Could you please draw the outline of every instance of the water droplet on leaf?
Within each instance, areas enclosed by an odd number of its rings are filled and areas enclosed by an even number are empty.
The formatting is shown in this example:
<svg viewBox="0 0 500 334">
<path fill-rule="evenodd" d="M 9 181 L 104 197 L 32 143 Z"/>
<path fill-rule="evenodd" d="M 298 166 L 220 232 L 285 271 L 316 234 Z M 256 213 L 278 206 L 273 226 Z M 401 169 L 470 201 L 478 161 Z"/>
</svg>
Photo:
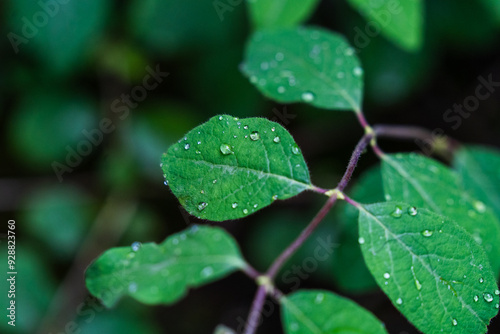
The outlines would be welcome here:
<svg viewBox="0 0 500 334">
<path fill-rule="evenodd" d="M 474 299 L 475 302 L 478 302 L 479 298 L 478 294 L 477 296 L 476 294 L 473 299 Z"/>
<path fill-rule="evenodd" d="M 252 132 L 250 135 L 250 139 L 254 141 L 256 141 L 260 139 L 260 136 L 258 132 L 256 131 Z"/>
<path fill-rule="evenodd" d="M 484 293 L 483 296 L 484 300 L 489 303 L 490 302 L 492 302 L 494 298 L 490 293 Z"/>
<path fill-rule="evenodd" d="M 234 209 L 238 207 L 238 203 L 237 202 L 233 202 L 235 203 L 232 203 L 231 207 Z"/>
<path fill-rule="evenodd" d="M 209 266 L 207 267 L 206 267 L 202 270 L 201 274 L 203 277 L 207 277 L 213 274 L 213 268 Z"/>
<path fill-rule="evenodd" d="M 365 239 L 363 237 L 359 237 L 358 239 L 358 243 L 361 245 L 365 243 Z"/>
<path fill-rule="evenodd" d="M 432 236 L 433 232 L 429 230 L 425 230 L 421 233 L 424 237 L 428 237 Z"/>
<path fill-rule="evenodd" d="M 246 214 L 248 214 L 248 209 L 243 209 L 243 213 Z"/>
<path fill-rule="evenodd" d="M 141 247 L 143 245 L 139 242 L 136 242 L 132 243 L 131 247 L 134 252 L 138 251 Z"/>
<path fill-rule="evenodd" d="M 314 94 L 313 93 L 308 91 L 309 92 L 306 92 L 302 93 L 301 97 L 304 102 L 312 102 L 315 98 Z"/>
<path fill-rule="evenodd" d="M 386 279 L 389 279 L 391 275 L 388 273 L 384 273 L 383 277 Z"/>
<path fill-rule="evenodd" d="M 458 321 L 455 319 L 453 319 L 452 322 L 453 325 L 456 326 L 458 325 Z"/>
<path fill-rule="evenodd" d="M 276 136 L 273 140 L 275 143 L 279 143 L 280 141 L 280 137 Z"/>
<path fill-rule="evenodd" d="M 293 154 L 295 155 L 299 155 L 300 154 L 300 150 L 297 144 L 295 143 L 294 143 L 291 149 Z"/>
<path fill-rule="evenodd" d="M 315 299 L 315 303 L 318 304 L 322 303 L 322 302 L 324 299 L 324 294 L 322 293 L 318 293 L 320 294 L 317 294 Z"/>
<path fill-rule="evenodd" d="M 221 153 L 225 155 L 234 154 L 234 153 L 231 148 L 228 144 L 222 144 L 221 143 L 220 148 Z"/>
<path fill-rule="evenodd" d="M 399 305 L 403 304 L 403 302 L 402 298 L 398 298 L 396 301 L 397 304 Z"/>
<path fill-rule="evenodd" d="M 408 214 L 411 216 L 415 216 L 419 213 L 418 212 L 416 207 L 410 207 L 408 210 Z"/>
<path fill-rule="evenodd" d="M 204 210 L 207 206 L 208 204 L 205 202 L 200 202 L 197 207 L 199 211 L 200 211 Z"/>
<path fill-rule="evenodd" d="M 402 215 L 403 211 L 401 207 L 397 206 L 396 206 L 395 210 L 391 213 L 391 216 L 396 218 L 400 218 Z"/>
<path fill-rule="evenodd" d="M 187 150 L 190 148 L 190 144 L 185 144 L 184 149 Z"/>
</svg>

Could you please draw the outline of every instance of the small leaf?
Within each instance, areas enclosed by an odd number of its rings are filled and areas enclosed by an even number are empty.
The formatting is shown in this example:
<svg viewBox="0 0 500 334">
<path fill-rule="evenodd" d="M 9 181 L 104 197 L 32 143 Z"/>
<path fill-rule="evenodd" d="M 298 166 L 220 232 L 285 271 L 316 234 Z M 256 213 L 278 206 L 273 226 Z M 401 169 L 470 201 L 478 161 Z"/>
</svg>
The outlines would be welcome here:
<svg viewBox="0 0 500 334">
<path fill-rule="evenodd" d="M 360 235 L 365 241 L 361 246 L 364 258 L 377 283 L 388 296 L 399 311 L 421 331 L 425 333 L 485 333 L 490 320 L 498 313 L 498 288 L 486 255 L 483 250 L 464 229 L 457 225 L 454 221 L 425 209 L 418 209 L 399 202 L 385 202 L 360 207 L 359 225 Z"/>
<path fill-rule="evenodd" d="M 340 110 L 350 110 L 359 111 L 361 107 L 363 80 L 363 71 L 353 50 L 342 36 L 319 28 L 309 28 L 299 27 L 295 28 L 255 32 L 247 46 L 245 61 L 242 70 L 249 78 L 252 83 L 266 96 L 282 103 L 304 102 L 320 108 Z"/>
<path fill-rule="evenodd" d="M 268 28 L 273 28 L 292 27 L 306 20 L 312 13 L 316 7 L 319 1 L 317 0 L 275 0 L 271 1 L 263 0 L 247 1 L 248 4 L 252 22 L 257 29 Z"/>
<path fill-rule="evenodd" d="M 500 270 L 500 223 L 492 211 L 480 202 L 474 199 L 459 186 L 459 177 L 455 172 L 436 161 L 416 154 L 398 154 L 394 155 L 387 155 L 382 164 L 382 170 L 385 192 L 393 200 L 406 202 L 418 208 L 426 208 L 450 218 L 466 229 L 485 250 L 495 273 L 498 274 Z"/>
<path fill-rule="evenodd" d="M 387 333 L 382 323 L 369 312 L 352 301 L 325 290 L 300 290 L 290 295 L 282 298 L 280 301 L 282 305 L 282 320 L 285 333 L 304 334 L 322 334 L 337 333 L 341 334 L 356 333 L 369 333 L 374 334 Z"/>
<path fill-rule="evenodd" d="M 177 143 L 171 146 L 162 158 L 162 167 L 166 180 L 172 191 L 189 213 L 203 219 L 218 221 L 241 218 L 271 204 L 274 200 L 290 198 L 305 190 L 315 188 L 311 185 L 308 169 L 300 150 L 290 134 L 280 124 L 261 118 L 252 118 L 240 119 L 225 115 L 213 117 L 207 122 L 193 129 Z"/>
<path fill-rule="evenodd" d="M 246 265 L 235 242 L 229 234 L 222 229 L 213 227 L 195 226 L 190 229 L 169 237 L 161 244 L 149 243 L 143 244 L 135 243 L 130 247 L 113 248 L 107 251 L 91 264 L 86 272 L 86 283 L 88 290 L 108 307 L 112 306 L 123 296 L 128 295 L 143 303 L 150 304 L 171 304 L 183 298 L 189 288 L 199 286 L 216 280 Z"/>
<path fill-rule="evenodd" d="M 360 245 L 358 222 L 358 210 L 344 201 L 335 206 L 337 215 L 335 219 L 336 224 L 339 228 L 337 240 L 338 246 L 336 250 L 332 255 L 334 268 L 333 273 L 336 283 L 340 288 L 349 292 L 359 293 L 375 289 L 377 285 L 367 267 L 361 252 Z M 362 203 L 372 203 L 384 201 L 384 195 L 380 165 L 363 173 L 355 185 L 348 192 L 349 196 L 355 200 Z"/>
<path fill-rule="evenodd" d="M 461 149 L 455 156 L 454 166 L 458 171 L 461 177 L 462 182 L 466 190 L 470 192 L 485 204 L 494 210 L 498 218 L 500 218 L 500 151 L 491 149 L 477 146 L 479 147 L 469 147 Z"/>
<path fill-rule="evenodd" d="M 348 0 L 374 27 L 399 46 L 407 50 L 412 51 L 419 49 L 422 43 L 423 33 L 423 2 L 420 0 L 399 0 L 401 1 L 385 0 L 376 1 L 370 0 Z"/>
</svg>

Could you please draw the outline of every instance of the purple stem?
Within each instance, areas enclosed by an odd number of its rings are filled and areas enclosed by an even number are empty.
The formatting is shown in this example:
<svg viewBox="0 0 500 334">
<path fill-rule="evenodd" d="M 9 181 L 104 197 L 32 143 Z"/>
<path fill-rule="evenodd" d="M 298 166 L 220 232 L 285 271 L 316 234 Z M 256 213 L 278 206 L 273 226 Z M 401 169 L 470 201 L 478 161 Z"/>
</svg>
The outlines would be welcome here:
<svg viewBox="0 0 500 334">
<path fill-rule="evenodd" d="M 261 310 L 265 301 L 267 292 L 266 291 L 266 286 L 260 285 L 258 289 L 254 298 L 249 316 L 245 327 L 244 334 L 254 334 L 256 331 L 260 321 L 261 314 Z"/>
</svg>

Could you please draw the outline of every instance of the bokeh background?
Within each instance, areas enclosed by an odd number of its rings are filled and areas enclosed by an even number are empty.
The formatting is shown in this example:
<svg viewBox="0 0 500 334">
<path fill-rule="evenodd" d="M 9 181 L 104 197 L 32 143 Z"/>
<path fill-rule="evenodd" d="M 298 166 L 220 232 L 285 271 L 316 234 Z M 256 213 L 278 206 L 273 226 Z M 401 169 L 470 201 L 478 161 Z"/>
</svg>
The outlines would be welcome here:
<svg viewBox="0 0 500 334">
<path fill-rule="evenodd" d="M 320 110 L 300 104 L 282 106 L 264 98 L 239 71 L 245 44 L 252 31 L 245 1 L 222 1 L 232 8 L 219 17 L 212 0 L 3 0 L 0 5 L 0 61 L 0 172 L 0 233 L 5 233 L 8 219 L 16 220 L 17 318 L 15 329 L 8 326 L 4 314 L 0 318 L 0 333 L 211 333 L 218 323 L 239 328 L 246 317 L 256 287 L 241 273 L 191 292 L 183 301 L 171 306 L 146 306 L 127 298 L 109 311 L 89 296 L 84 284 L 84 271 L 91 261 L 108 248 L 129 245 L 133 242 L 160 242 L 168 235 L 195 223 L 210 224 L 188 216 L 163 182 L 159 161 L 161 153 L 190 129 L 218 113 L 244 117 L 259 116 L 277 120 L 290 131 L 306 156 L 314 183 L 322 187 L 335 187 L 362 132 L 352 112 Z M 422 50 L 412 53 L 402 50 L 379 34 L 357 51 L 366 73 L 364 111 L 370 123 L 411 124 L 441 130 L 462 142 L 500 147 L 500 92 L 499 88 L 456 128 L 442 117 L 448 109 L 474 94 L 480 76 L 500 81 L 500 23 L 481 0 L 461 1 L 425 1 L 425 41 Z M 239 241 L 245 256 L 257 269 L 264 270 L 276 254 L 305 226 L 325 199 L 308 192 L 286 202 L 280 202 L 243 220 L 222 223 Z M 301 281 L 300 288 L 327 288 L 354 299 L 385 322 L 390 333 L 416 333 L 415 329 L 399 314 L 384 295 L 378 291 L 346 292 L 333 273 L 333 260 L 323 261 Z M 354 44 L 357 28 L 365 29 L 367 23 L 346 1 L 323 0 L 307 23 L 342 33 Z M 336 215 L 332 212 L 316 235 L 288 265 L 301 264 L 317 247 L 317 237 L 337 238 Z M 156 68 L 169 73 L 139 101 L 126 103 L 126 95 L 139 92 L 147 75 Z M 108 118 L 114 128 L 88 147 L 81 143 Z M 266 319 L 259 333 L 281 333 L 277 306 Z M 420 149 L 415 143 L 380 142 L 386 151 L 412 151 Z M 378 161 L 370 152 L 363 157 L 357 175 Z M 0 279 L 0 310 L 7 308 L 7 284 Z M 5 238 L 0 243 L 0 269 L 7 271 Z M 295 280 L 278 279 L 278 285 L 285 293 L 296 287 Z M 79 158 L 69 158 L 72 150 L 84 152 Z M 58 174 L 68 158 L 74 164 Z M 497 318 L 489 331 L 499 331 L 500 325 Z"/>
</svg>

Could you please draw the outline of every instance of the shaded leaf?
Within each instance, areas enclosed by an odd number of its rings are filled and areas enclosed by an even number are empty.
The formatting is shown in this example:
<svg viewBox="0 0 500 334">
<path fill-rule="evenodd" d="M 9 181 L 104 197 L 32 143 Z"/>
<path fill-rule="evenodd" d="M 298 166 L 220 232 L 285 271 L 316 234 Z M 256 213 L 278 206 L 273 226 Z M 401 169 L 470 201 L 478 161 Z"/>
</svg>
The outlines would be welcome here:
<svg viewBox="0 0 500 334">
<path fill-rule="evenodd" d="M 305 190 L 314 188 L 310 182 L 308 169 L 300 150 L 290 134 L 280 124 L 261 118 L 252 118 L 240 119 L 225 115 L 213 117 L 207 122 L 193 129 L 180 141 L 169 148 L 162 158 L 162 168 L 171 190 L 189 213 L 203 219 L 220 221 L 244 217 L 270 204 L 277 199 L 286 199 L 296 195 Z"/>
<path fill-rule="evenodd" d="M 483 250 L 466 231 L 450 219 L 425 209 L 414 210 L 414 207 L 398 202 L 387 202 L 361 206 L 359 219 L 360 239 L 361 246 L 367 265 L 378 284 L 388 296 L 399 311 L 422 332 L 427 333 L 443 332 L 450 333 L 485 333 L 490 320 L 498 313 L 499 293 L 494 275 L 486 255 Z"/>
<path fill-rule="evenodd" d="M 496 215 L 500 218 L 500 151 L 489 148 L 476 146 L 470 146 L 462 149 L 456 153 L 455 158 L 454 165 L 461 177 L 461 180 L 466 190 L 469 191 L 480 200 L 495 211 Z"/>
<path fill-rule="evenodd" d="M 467 230 L 485 250 L 495 273 L 500 271 L 500 223 L 492 211 L 481 202 L 474 199 L 459 186 L 459 177 L 455 172 L 435 160 L 415 154 L 386 155 L 382 164 L 382 172 L 385 192 L 392 200 L 403 201 L 418 208 L 423 207 L 448 217 Z"/>
<path fill-rule="evenodd" d="M 254 25 L 257 29 L 268 28 L 277 28 L 294 26 L 306 20 L 312 13 L 318 4 L 318 0 L 275 0 L 271 1 L 265 0 L 256 0 L 252 1 L 248 1 L 249 10 L 251 19 Z"/>
<path fill-rule="evenodd" d="M 218 228 L 194 225 L 191 229 L 170 236 L 162 244 L 148 243 L 142 245 L 135 243 L 130 247 L 121 247 L 108 250 L 90 265 L 86 272 L 86 286 L 93 295 L 102 300 L 103 304 L 110 308 L 123 296 L 130 296 L 141 302 L 148 304 L 171 304 L 182 298 L 190 287 L 197 287 L 221 278 L 234 271 L 244 267 L 245 263 L 235 242 L 229 234 L 222 229 Z"/>
<path fill-rule="evenodd" d="M 387 333 L 383 324 L 369 312 L 352 301 L 325 290 L 300 290 L 290 295 L 282 298 L 280 301 L 282 305 L 282 320 L 285 333 L 304 334 L 323 334 L 336 333 L 340 334 L 357 333 L 370 333 L 374 334 Z"/>
<path fill-rule="evenodd" d="M 309 28 L 299 27 L 295 28 L 256 32 L 251 38 L 246 48 L 245 61 L 242 70 L 249 78 L 252 83 L 266 96 L 282 103 L 305 102 L 320 108 L 340 110 L 359 110 L 361 106 L 363 82 L 363 71 L 353 50 L 342 36 L 319 28 Z"/>
<path fill-rule="evenodd" d="M 400 47 L 411 51 L 419 49 L 422 43 L 423 35 L 423 2 L 420 0 L 399 0 L 401 1 L 385 0 L 376 1 L 368 0 L 349 0 L 350 3 L 370 22 L 388 38 Z"/>
</svg>

